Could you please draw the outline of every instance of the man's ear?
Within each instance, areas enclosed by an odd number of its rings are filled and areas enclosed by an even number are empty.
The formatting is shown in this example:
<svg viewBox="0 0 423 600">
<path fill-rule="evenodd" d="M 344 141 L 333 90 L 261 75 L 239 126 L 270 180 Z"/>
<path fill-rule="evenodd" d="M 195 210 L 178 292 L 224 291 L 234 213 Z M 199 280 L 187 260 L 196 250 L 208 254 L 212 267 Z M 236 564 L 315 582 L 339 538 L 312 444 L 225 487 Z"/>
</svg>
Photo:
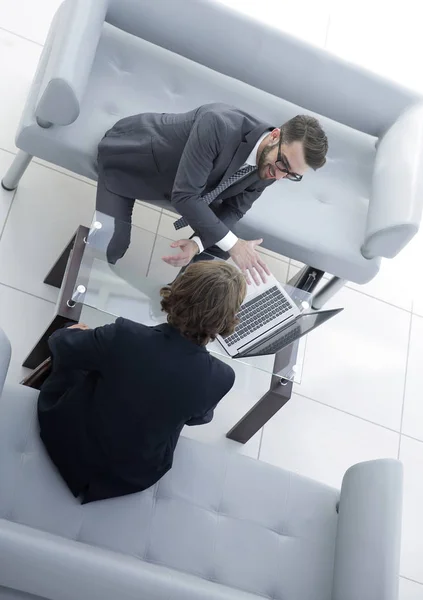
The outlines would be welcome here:
<svg viewBox="0 0 423 600">
<path fill-rule="evenodd" d="M 272 145 L 275 145 L 279 143 L 280 131 L 280 129 L 278 128 L 274 128 L 270 133 L 270 137 Z"/>
</svg>

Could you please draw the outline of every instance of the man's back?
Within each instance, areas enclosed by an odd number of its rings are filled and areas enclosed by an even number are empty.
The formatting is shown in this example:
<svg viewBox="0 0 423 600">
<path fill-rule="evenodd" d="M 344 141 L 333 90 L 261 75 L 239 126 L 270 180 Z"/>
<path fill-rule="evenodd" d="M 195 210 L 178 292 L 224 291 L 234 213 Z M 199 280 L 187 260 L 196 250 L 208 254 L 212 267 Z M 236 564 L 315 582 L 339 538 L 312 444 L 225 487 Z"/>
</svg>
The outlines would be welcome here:
<svg viewBox="0 0 423 600">
<path fill-rule="evenodd" d="M 234 374 L 231 368 L 210 355 L 206 349 L 185 338 L 175 329 L 167 324 L 151 328 L 120 318 L 114 324 L 91 331 L 59 330 L 50 339 L 54 368 L 59 375 L 50 377 L 42 387 L 38 407 L 42 438 L 53 460 L 75 495 L 84 494 L 85 502 L 140 491 L 151 486 L 171 467 L 174 449 L 184 424 L 200 423 L 232 386 L 234 381 Z"/>
<path fill-rule="evenodd" d="M 245 144 L 245 153 L 234 166 L 234 172 L 242 164 L 257 140 L 270 126 L 251 115 L 232 106 L 221 103 L 205 104 L 185 113 L 145 113 L 124 118 L 116 123 L 99 144 L 99 162 L 103 171 L 107 187 L 112 191 L 127 197 L 142 197 L 151 200 L 171 200 L 174 183 L 178 184 L 178 170 L 190 172 L 191 177 L 196 178 L 195 169 L 190 169 L 189 160 L 192 152 L 197 157 L 211 155 L 213 164 L 207 166 L 208 173 L 204 193 L 214 187 L 221 181 L 242 143 L 252 134 L 252 139 Z"/>
<path fill-rule="evenodd" d="M 148 327 L 119 318 L 116 323 L 116 333 L 113 345 L 110 349 L 110 370 L 106 367 L 93 400 L 91 415 L 98 439 L 112 462 L 117 455 L 122 460 L 133 455 L 136 450 L 141 459 L 150 459 L 162 455 L 175 431 L 180 431 L 187 421 L 207 413 L 232 386 L 234 377 L 232 369 L 209 354 L 205 347 L 197 345 L 183 337 L 176 329 L 167 324 L 154 327 Z"/>
</svg>

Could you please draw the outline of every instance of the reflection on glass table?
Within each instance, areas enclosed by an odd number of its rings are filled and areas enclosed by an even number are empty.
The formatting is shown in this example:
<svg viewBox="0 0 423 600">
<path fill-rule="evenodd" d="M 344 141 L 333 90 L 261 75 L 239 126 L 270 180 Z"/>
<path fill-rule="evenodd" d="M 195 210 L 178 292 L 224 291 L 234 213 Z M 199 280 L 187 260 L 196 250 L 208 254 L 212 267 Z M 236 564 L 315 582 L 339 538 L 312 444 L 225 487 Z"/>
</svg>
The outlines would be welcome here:
<svg viewBox="0 0 423 600">
<path fill-rule="evenodd" d="M 160 300 L 160 288 L 174 280 L 180 270 L 163 262 L 162 257 L 180 250 L 170 248 L 172 240 L 158 235 L 145 229 L 132 225 L 130 245 L 122 258 L 114 264 L 108 263 L 107 250 L 112 240 L 115 228 L 114 218 L 96 212 L 87 241 L 75 286 L 78 302 L 109 315 L 120 316 L 151 326 L 164 322 L 167 316 L 161 311 Z M 271 352 L 262 347 L 249 352 L 255 356 L 237 356 L 236 360 L 255 368 L 291 380 L 299 376 L 297 351 L 293 352 L 291 347 L 288 353 L 284 347 L 280 362 L 275 361 L 275 351 Z M 294 287 L 283 285 L 285 290 L 298 312 L 308 309 L 310 294 Z M 211 352 L 225 358 L 229 358 L 229 351 L 216 339 L 207 347 Z M 252 283 L 248 291 L 249 295 L 262 290 Z M 298 348 L 298 334 L 295 334 L 293 345 Z M 210 254 L 204 253 L 204 259 L 214 259 Z M 273 278 L 269 285 L 281 285 Z M 302 326 L 298 324 L 291 328 L 296 332 Z M 78 296 L 78 286 L 85 292 Z M 278 338 L 274 336 L 274 341 L 277 346 Z M 265 331 L 267 327 L 263 326 L 259 331 Z"/>
</svg>

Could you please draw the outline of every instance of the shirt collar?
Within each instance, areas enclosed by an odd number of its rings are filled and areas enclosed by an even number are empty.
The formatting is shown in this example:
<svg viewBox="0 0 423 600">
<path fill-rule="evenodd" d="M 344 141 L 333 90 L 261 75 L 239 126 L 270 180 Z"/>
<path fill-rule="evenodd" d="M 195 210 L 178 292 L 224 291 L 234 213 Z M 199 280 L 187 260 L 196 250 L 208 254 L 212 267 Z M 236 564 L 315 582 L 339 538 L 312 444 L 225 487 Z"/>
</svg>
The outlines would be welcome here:
<svg viewBox="0 0 423 600">
<path fill-rule="evenodd" d="M 246 160 L 245 164 L 252 166 L 257 166 L 257 152 L 260 145 L 263 140 L 269 133 L 269 131 L 266 131 L 258 140 L 256 144 L 250 154 Z"/>
</svg>

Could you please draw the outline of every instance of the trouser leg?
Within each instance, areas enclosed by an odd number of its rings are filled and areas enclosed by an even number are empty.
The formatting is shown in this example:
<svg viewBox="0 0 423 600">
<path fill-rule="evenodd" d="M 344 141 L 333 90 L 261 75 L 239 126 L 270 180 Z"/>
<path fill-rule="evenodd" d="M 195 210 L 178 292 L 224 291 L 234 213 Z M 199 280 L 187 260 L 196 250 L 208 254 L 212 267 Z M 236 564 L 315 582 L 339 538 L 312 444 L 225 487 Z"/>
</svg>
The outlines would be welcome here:
<svg viewBox="0 0 423 600">
<path fill-rule="evenodd" d="M 124 256 L 130 244 L 131 236 L 131 231 L 132 215 L 135 199 L 129 198 L 113 193 L 106 188 L 103 175 L 101 169 L 99 169 L 96 203 L 96 210 L 101 213 L 114 217 L 114 233 L 108 245 L 106 254 L 108 262 L 115 265 L 117 261 Z"/>
</svg>

